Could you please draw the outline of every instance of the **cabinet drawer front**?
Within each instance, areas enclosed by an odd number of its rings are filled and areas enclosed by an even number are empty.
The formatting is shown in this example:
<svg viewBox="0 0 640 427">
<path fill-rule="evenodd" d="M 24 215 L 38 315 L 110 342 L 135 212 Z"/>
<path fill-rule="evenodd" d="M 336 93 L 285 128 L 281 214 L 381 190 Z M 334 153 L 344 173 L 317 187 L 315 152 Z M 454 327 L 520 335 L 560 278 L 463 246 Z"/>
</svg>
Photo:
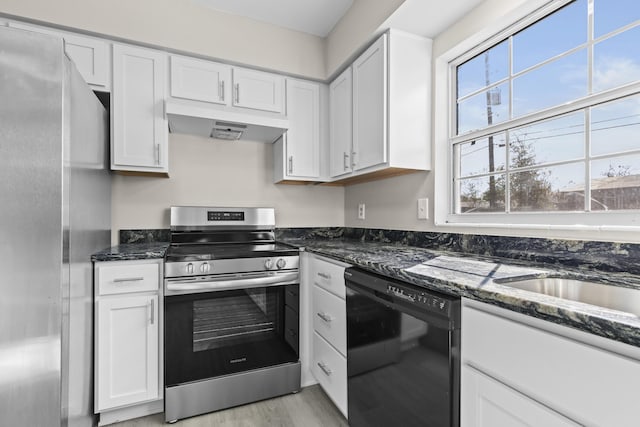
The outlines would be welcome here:
<svg viewBox="0 0 640 427">
<path fill-rule="evenodd" d="M 489 375 L 537 401 L 582 424 L 589 425 L 637 425 L 637 386 L 640 382 L 640 361 L 629 358 L 500 316 L 466 306 L 463 310 L 461 331 L 463 355 L 463 362 Z"/>
<path fill-rule="evenodd" d="M 99 295 L 119 294 L 124 293 L 151 291 L 157 291 L 159 288 L 159 264 L 155 263 L 143 264 L 136 263 L 132 264 L 105 265 L 97 267 L 97 279 L 99 290 Z"/>
<path fill-rule="evenodd" d="M 346 356 L 346 306 L 345 301 L 315 285 L 313 291 L 313 309 L 312 313 L 314 330 L 324 338 L 342 354 Z"/>
<path fill-rule="evenodd" d="M 344 274 L 345 268 L 341 266 L 316 258 L 312 258 L 310 265 L 310 278 L 312 283 L 325 289 L 343 299 L 345 298 L 345 289 Z"/>
<path fill-rule="evenodd" d="M 320 336 L 314 332 L 313 341 L 313 353 L 311 370 L 313 374 L 329 397 L 330 397 L 346 418 L 347 416 L 347 366 L 346 359 L 341 355 Z"/>
</svg>

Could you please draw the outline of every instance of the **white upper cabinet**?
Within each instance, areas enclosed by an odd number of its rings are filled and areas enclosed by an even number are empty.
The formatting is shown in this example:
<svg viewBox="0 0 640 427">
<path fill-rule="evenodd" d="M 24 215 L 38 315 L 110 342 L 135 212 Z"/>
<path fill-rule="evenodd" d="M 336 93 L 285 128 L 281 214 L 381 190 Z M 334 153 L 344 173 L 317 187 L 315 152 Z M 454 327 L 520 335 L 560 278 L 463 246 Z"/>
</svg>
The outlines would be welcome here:
<svg viewBox="0 0 640 427">
<path fill-rule="evenodd" d="M 387 59 L 387 38 L 386 34 L 381 37 L 360 56 L 352 65 L 353 75 L 353 139 L 352 162 L 354 170 L 360 170 L 385 163 L 387 159 Z"/>
<path fill-rule="evenodd" d="M 285 110 L 285 80 L 284 76 L 264 72 L 241 68 L 233 67 L 233 106 L 238 107 L 271 112 L 284 114 Z"/>
<path fill-rule="evenodd" d="M 333 178 L 352 172 L 351 162 L 352 150 L 352 69 L 349 67 L 331 83 L 329 88 L 330 108 L 330 114 L 329 125 L 330 129 L 329 166 L 329 174 Z"/>
<path fill-rule="evenodd" d="M 110 67 L 109 44 L 107 41 L 87 36 L 80 35 L 33 25 L 16 22 L 9 22 L 9 26 L 16 28 L 62 37 L 65 44 L 65 51 L 76 66 L 81 75 L 85 80 L 93 89 L 107 92 L 110 88 L 109 82 L 110 78 Z"/>
<path fill-rule="evenodd" d="M 166 56 L 163 52 L 131 46 L 115 44 L 113 48 L 112 126 L 112 169 L 137 172 L 168 173 L 168 149 L 167 122 L 164 116 L 164 105 L 166 80 Z"/>
<path fill-rule="evenodd" d="M 318 83 L 294 79 L 287 79 L 286 83 L 287 91 L 287 115 L 289 122 L 289 128 L 281 140 L 277 141 L 274 148 L 275 168 L 275 182 L 281 182 L 285 180 L 314 181 L 321 179 L 321 139 L 326 138 L 326 131 L 320 127 L 326 127 L 326 121 L 323 109 L 326 108 L 326 102 L 321 102 L 321 93 L 326 100 L 327 86 Z"/>
<path fill-rule="evenodd" d="M 230 103 L 231 95 L 231 67 L 224 64 L 208 61 L 172 55 L 170 59 L 170 96 L 195 101 L 199 101 L 224 105 Z"/>
<path fill-rule="evenodd" d="M 384 34 L 354 61 L 350 68 L 332 82 L 330 88 L 331 107 L 330 116 L 330 176 L 335 180 L 349 179 L 358 176 L 353 182 L 421 170 L 430 170 L 430 139 L 431 40 L 406 33 L 391 30 L 388 34 Z"/>
</svg>

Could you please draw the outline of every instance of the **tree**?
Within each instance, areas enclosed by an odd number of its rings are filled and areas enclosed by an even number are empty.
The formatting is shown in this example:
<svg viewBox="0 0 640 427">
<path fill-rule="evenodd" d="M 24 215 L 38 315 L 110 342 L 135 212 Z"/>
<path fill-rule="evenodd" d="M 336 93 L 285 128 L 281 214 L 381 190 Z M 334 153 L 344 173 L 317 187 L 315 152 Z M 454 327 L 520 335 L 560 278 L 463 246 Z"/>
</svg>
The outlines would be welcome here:
<svg viewBox="0 0 640 427">
<path fill-rule="evenodd" d="M 554 205 L 553 190 L 549 179 L 551 172 L 540 169 L 535 169 L 510 174 L 510 206 L 512 211 L 523 210 L 531 211 L 552 209 Z M 509 147 L 511 168 L 521 168 L 535 165 L 536 156 L 533 144 L 534 140 L 527 140 L 526 135 L 512 135 Z M 502 175 L 496 178 L 495 193 L 496 200 L 505 200 L 506 178 Z M 484 198 L 488 199 L 491 195 L 489 190 L 484 193 Z"/>
</svg>

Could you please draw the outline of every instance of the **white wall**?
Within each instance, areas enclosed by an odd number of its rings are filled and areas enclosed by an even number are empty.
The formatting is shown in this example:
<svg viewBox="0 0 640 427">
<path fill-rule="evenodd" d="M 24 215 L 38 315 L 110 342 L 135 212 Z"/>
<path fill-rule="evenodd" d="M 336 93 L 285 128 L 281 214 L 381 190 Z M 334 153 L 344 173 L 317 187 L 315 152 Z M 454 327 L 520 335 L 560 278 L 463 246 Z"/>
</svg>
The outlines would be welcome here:
<svg viewBox="0 0 640 427">
<path fill-rule="evenodd" d="M 345 64 L 355 58 L 356 54 L 374 39 L 377 34 L 381 31 L 380 26 L 405 0 L 354 0 L 352 6 L 336 25 L 326 39 L 326 77 L 332 76 L 337 73 Z"/>
<path fill-rule="evenodd" d="M 340 187 L 305 185 L 273 185 L 273 145 L 248 141 L 222 141 L 193 136 L 172 134 L 169 143 L 170 178 L 142 177 L 114 175 L 112 186 L 112 242 L 117 243 L 117 233 L 119 229 L 169 228 L 168 208 L 173 205 L 254 206 L 274 207 L 276 211 L 276 227 L 340 226 L 344 225 L 344 189 Z"/>
<path fill-rule="evenodd" d="M 235 63 L 244 64 L 320 80 L 325 79 L 324 40 L 319 37 L 283 28 L 238 16 L 215 11 L 188 0 L 0 0 L 0 13 L 82 30 L 99 34 L 182 51 Z"/>
</svg>

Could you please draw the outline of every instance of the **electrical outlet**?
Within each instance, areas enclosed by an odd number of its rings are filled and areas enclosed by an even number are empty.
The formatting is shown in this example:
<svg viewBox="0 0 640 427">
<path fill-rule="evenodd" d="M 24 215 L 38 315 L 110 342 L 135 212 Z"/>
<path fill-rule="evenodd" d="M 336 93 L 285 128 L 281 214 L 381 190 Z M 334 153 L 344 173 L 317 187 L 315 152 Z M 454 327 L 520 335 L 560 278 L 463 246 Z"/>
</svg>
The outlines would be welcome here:
<svg viewBox="0 0 640 427">
<path fill-rule="evenodd" d="M 424 219 L 424 220 L 428 219 L 428 198 L 420 198 L 422 199 L 418 199 L 417 207 L 417 211 L 418 219 Z"/>
<path fill-rule="evenodd" d="M 360 203 L 358 206 L 358 219 L 363 220 L 365 219 L 365 205 L 364 203 Z"/>
</svg>

